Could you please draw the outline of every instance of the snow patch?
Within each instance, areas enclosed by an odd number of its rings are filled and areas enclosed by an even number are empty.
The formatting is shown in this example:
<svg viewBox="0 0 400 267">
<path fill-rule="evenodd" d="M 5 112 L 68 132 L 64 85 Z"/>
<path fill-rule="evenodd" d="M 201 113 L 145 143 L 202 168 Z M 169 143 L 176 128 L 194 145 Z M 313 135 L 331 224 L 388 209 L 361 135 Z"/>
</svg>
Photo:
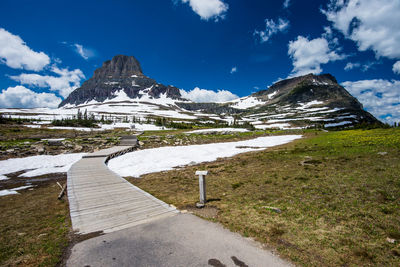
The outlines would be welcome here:
<svg viewBox="0 0 400 267">
<path fill-rule="evenodd" d="M 232 101 L 232 103 L 235 103 L 231 106 L 238 109 L 245 109 L 257 106 L 258 105 L 264 104 L 265 102 L 254 97 L 245 97 Z"/>
<path fill-rule="evenodd" d="M 248 132 L 249 130 L 242 128 L 216 128 L 212 129 L 203 129 L 197 130 L 186 132 L 187 133 L 204 133 L 221 132 Z"/>
<path fill-rule="evenodd" d="M 302 137 L 301 135 L 285 135 L 283 136 L 276 136 L 260 137 L 255 139 L 243 141 L 187 146 L 164 147 L 134 151 L 113 159 L 109 161 L 108 166 L 114 172 L 122 176 L 128 176 L 139 177 L 145 174 L 169 170 L 178 167 L 190 164 L 196 164 L 204 162 L 210 162 L 222 157 L 231 157 L 238 154 L 253 151 L 263 150 L 270 147 L 287 143 Z"/>
<path fill-rule="evenodd" d="M 67 172 L 74 163 L 80 160 L 85 153 L 74 153 L 72 154 L 64 154 L 52 156 L 53 155 L 44 155 L 34 156 L 22 158 L 16 158 L 0 161 L 0 175 L 8 174 L 26 170 L 28 171 L 18 176 L 21 177 L 31 177 L 43 175 L 53 173 L 60 173 Z"/>
<path fill-rule="evenodd" d="M 11 189 L 0 190 L 0 196 L 4 196 L 9 195 L 20 194 L 17 191 L 26 189 L 31 188 L 34 186 L 32 185 L 26 185 L 28 186 L 23 186 Z"/>
<path fill-rule="evenodd" d="M 109 85 L 116 85 L 120 83 L 118 82 L 104 82 L 104 84 Z"/>
<path fill-rule="evenodd" d="M 255 128 L 258 129 L 263 129 L 261 130 L 270 129 L 278 128 L 281 129 L 290 129 L 291 125 L 288 123 L 274 123 L 276 124 L 260 125 L 256 125 Z"/>
<path fill-rule="evenodd" d="M 41 128 L 41 125 L 23 125 L 24 127 L 33 128 Z"/>
<path fill-rule="evenodd" d="M 298 109 L 303 110 L 315 105 L 319 105 L 324 103 L 323 101 L 313 100 L 313 101 L 306 103 L 302 104 L 304 103 L 297 103 L 301 106 L 299 107 L 295 108 Z"/>
<path fill-rule="evenodd" d="M 328 127 L 334 127 L 346 125 L 351 124 L 353 123 L 349 121 L 341 121 L 343 122 L 334 123 L 326 124 L 323 126 Z"/>
<path fill-rule="evenodd" d="M 267 95 L 267 96 L 269 100 L 273 98 L 277 93 L 277 91 L 276 91 L 272 93 Z"/>
</svg>

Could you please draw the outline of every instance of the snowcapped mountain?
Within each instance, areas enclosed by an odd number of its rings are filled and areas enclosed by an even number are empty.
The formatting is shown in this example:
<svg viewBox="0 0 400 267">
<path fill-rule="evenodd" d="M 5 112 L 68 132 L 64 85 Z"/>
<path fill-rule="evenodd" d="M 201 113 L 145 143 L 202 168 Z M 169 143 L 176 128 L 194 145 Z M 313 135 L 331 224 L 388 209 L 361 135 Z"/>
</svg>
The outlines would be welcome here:
<svg viewBox="0 0 400 267">
<path fill-rule="evenodd" d="M 130 99 L 141 99 L 143 96 L 149 99 L 158 99 L 162 95 L 170 99 L 180 99 L 181 97 L 179 89 L 173 86 L 167 86 L 158 83 L 154 80 L 144 75 L 139 62 L 132 56 L 117 55 L 110 60 L 103 63 L 102 67 L 96 70 L 95 71 L 93 77 L 83 83 L 81 87 L 73 91 L 58 107 L 62 107 L 69 104 L 72 105 L 79 105 L 91 102 L 93 100 L 99 103 L 115 98 L 122 90 Z"/>
<path fill-rule="evenodd" d="M 182 97 L 179 89 L 173 86 L 165 86 L 144 75 L 139 62 L 132 56 L 117 55 L 111 60 L 104 62 L 103 66 L 95 71 L 93 77 L 83 83 L 81 87 L 73 91 L 60 105 L 58 109 L 6 109 L 0 110 L 3 113 L 18 117 L 26 117 L 31 118 L 37 115 L 45 120 L 59 119 L 76 115 L 78 110 L 85 110 L 90 114 L 96 117 L 105 116 L 117 120 L 134 118 L 144 120 L 162 117 L 179 122 L 212 123 L 225 122 L 229 123 L 250 124 L 259 129 L 277 128 L 284 129 L 296 129 L 310 127 L 350 127 L 362 123 L 371 124 L 380 122 L 369 113 L 365 111 L 360 103 L 346 89 L 339 85 L 334 77 L 330 74 L 316 75 L 310 74 L 280 81 L 271 86 L 266 90 L 262 90 L 251 95 L 227 102 L 221 103 L 195 103 Z"/>
</svg>

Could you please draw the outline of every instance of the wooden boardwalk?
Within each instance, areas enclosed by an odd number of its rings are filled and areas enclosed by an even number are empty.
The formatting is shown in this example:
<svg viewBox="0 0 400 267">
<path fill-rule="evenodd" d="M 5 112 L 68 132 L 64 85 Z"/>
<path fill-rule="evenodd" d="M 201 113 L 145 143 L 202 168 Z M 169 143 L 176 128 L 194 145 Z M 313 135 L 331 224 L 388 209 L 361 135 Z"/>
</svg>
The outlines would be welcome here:
<svg viewBox="0 0 400 267">
<path fill-rule="evenodd" d="M 101 231 L 108 233 L 140 224 L 160 218 L 172 216 L 178 213 L 176 209 L 161 201 L 135 186 L 110 170 L 106 165 L 108 159 L 133 150 L 133 146 L 117 146 L 112 148 L 103 150 L 86 155 L 79 161 L 72 166 L 67 175 L 67 184 L 70 213 L 73 230 L 80 234 L 84 234 Z"/>
</svg>

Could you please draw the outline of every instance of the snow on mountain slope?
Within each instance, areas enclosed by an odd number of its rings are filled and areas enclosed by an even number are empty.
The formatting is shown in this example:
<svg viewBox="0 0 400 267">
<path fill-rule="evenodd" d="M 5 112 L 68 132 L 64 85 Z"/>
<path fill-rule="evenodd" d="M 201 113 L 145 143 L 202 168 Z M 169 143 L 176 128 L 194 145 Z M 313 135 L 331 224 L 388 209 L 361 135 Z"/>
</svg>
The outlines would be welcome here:
<svg viewBox="0 0 400 267">
<path fill-rule="evenodd" d="M 228 102 L 228 103 L 232 103 L 230 106 L 237 109 L 242 109 L 240 110 L 251 108 L 256 106 L 265 104 L 265 101 L 259 100 L 259 99 L 255 97 L 250 96 L 248 97 L 239 98 L 239 99 Z"/>
</svg>

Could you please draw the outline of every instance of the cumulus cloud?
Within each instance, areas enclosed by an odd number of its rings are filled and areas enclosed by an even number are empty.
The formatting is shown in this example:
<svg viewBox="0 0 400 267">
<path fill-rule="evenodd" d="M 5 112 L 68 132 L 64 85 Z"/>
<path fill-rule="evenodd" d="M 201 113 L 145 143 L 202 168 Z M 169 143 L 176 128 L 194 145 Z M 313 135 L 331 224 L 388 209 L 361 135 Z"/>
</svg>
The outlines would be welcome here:
<svg viewBox="0 0 400 267">
<path fill-rule="evenodd" d="M 283 6 L 284 8 L 288 8 L 290 5 L 290 0 L 284 0 Z"/>
<path fill-rule="evenodd" d="M 36 71 L 41 71 L 44 67 L 50 63 L 50 57 L 43 52 L 36 52 L 29 48 L 26 44 L 20 37 L 9 32 L 2 28 L 0 28 L 0 62 L 4 63 L 10 68 L 31 70 Z"/>
<path fill-rule="evenodd" d="M 237 67 L 236 66 L 232 67 L 232 68 L 230 72 L 232 74 L 237 72 Z"/>
<path fill-rule="evenodd" d="M 11 76 L 10 78 L 21 83 L 21 84 L 28 85 L 45 88 L 50 88 L 50 90 L 58 92 L 61 96 L 66 97 L 74 90 L 80 86 L 80 81 L 86 77 L 84 75 L 80 69 L 76 69 L 71 71 L 66 68 L 58 68 L 57 66 L 53 65 L 50 70 L 58 76 L 43 75 L 35 74 L 28 74 L 24 73 L 17 76 Z"/>
<path fill-rule="evenodd" d="M 393 70 L 394 73 L 399 74 L 400 74 L 400 61 L 397 61 L 393 66 L 392 70 Z"/>
<path fill-rule="evenodd" d="M 258 37 L 261 43 L 267 42 L 270 38 L 271 36 L 280 32 L 284 32 L 289 26 L 289 21 L 281 18 L 279 18 L 277 22 L 271 19 L 266 19 L 265 22 L 266 26 L 265 30 L 261 31 L 255 30 L 253 34 L 254 36 Z"/>
<path fill-rule="evenodd" d="M 194 12 L 200 16 L 202 20 L 208 20 L 212 19 L 216 21 L 217 21 L 224 18 L 229 7 L 228 4 L 225 3 L 221 0 L 181 0 L 183 4 L 184 3 L 188 3 Z M 179 2 L 178 0 L 174 0 L 175 3 Z"/>
<path fill-rule="evenodd" d="M 348 81 L 341 83 L 345 88 L 363 104 L 365 109 L 378 118 L 388 123 L 399 122 L 400 120 L 400 81 L 396 80 L 391 81 L 380 79 L 374 79 L 372 80 Z"/>
<path fill-rule="evenodd" d="M 318 74 L 322 72 L 321 65 L 329 62 L 343 59 L 346 56 L 337 54 L 336 52 L 330 49 L 328 41 L 324 38 L 318 38 L 310 40 L 307 38 L 302 36 L 298 36 L 296 40 L 289 42 L 288 49 L 288 54 L 292 59 L 293 69 L 289 77 L 304 75 L 310 73 Z"/>
<path fill-rule="evenodd" d="M 326 10 L 321 10 L 326 16 L 328 20 L 332 22 L 334 28 L 342 32 L 345 37 L 356 42 L 359 50 L 364 51 L 371 49 L 374 51 L 377 57 L 387 57 L 393 59 L 400 58 L 400 31 L 399 27 L 400 1 L 386 0 L 332 0 Z"/>
<path fill-rule="evenodd" d="M 14 87 L 10 87 L 0 93 L 0 107 L 5 108 L 34 108 L 43 107 L 56 108 L 62 99 L 51 93 L 37 93 L 23 86 L 16 86 Z"/>
<path fill-rule="evenodd" d="M 201 89 L 197 87 L 190 91 L 180 90 L 182 97 L 191 100 L 195 102 L 224 102 L 239 98 L 238 96 L 226 90 L 219 90 L 216 92 L 211 90 Z"/>
</svg>

